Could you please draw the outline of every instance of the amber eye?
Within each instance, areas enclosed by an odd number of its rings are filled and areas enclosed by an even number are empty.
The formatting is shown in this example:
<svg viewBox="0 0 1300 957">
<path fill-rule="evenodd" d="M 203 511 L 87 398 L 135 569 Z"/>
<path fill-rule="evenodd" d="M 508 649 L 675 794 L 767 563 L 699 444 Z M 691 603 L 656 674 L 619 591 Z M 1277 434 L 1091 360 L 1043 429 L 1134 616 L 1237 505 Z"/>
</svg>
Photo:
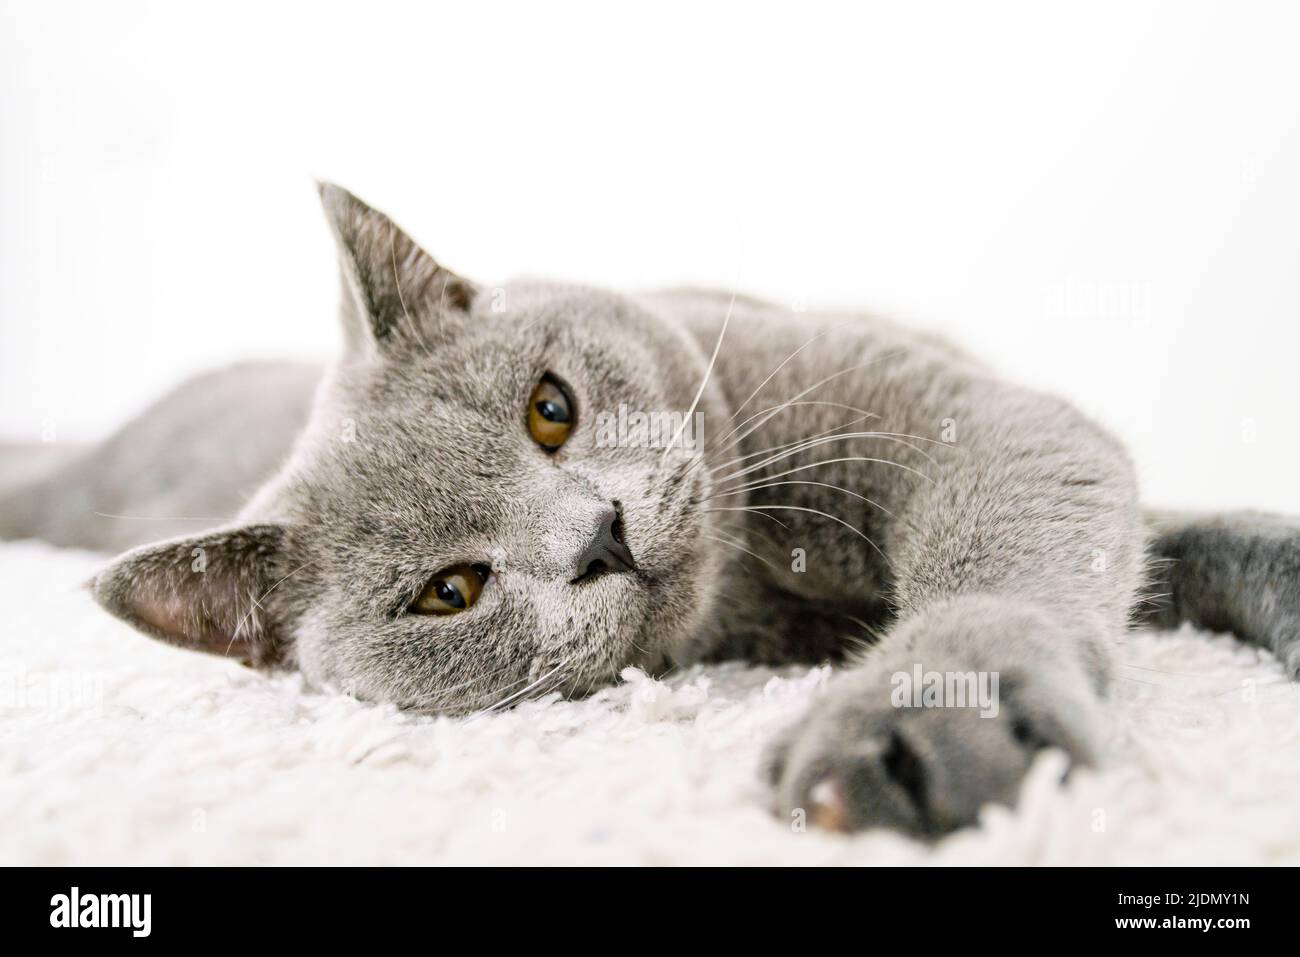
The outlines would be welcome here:
<svg viewBox="0 0 1300 957">
<path fill-rule="evenodd" d="M 465 611 L 477 601 L 490 574 L 490 569 L 484 565 L 457 565 L 443 571 L 432 577 L 410 607 L 411 611 L 418 614 L 443 615 Z"/>
<path fill-rule="evenodd" d="M 556 451 L 568 438 L 574 425 L 574 415 L 573 404 L 563 387 L 548 374 L 538 383 L 531 395 L 528 408 L 528 426 L 533 439 L 547 451 Z"/>
</svg>

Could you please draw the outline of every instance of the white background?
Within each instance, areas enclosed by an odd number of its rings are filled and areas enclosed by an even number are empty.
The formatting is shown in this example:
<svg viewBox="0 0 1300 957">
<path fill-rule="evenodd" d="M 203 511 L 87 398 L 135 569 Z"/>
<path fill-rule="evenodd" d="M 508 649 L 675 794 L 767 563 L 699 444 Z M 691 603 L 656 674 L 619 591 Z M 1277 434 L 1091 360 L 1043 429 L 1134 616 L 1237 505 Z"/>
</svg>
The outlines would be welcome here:
<svg viewBox="0 0 1300 957">
<path fill-rule="evenodd" d="M 1129 439 L 1152 502 L 1300 509 L 1300 282 L 1300 10 L 1282 3 L 756 5 L 334 4 L 0 2 L 0 435 L 73 439 L 99 436 L 185 374 L 239 357 L 328 356 L 336 346 L 334 259 L 311 179 L 333 178 L 392 214 L 446 264 L 485 283 L 521 272 L 625 287 L 693 282 L 738 287 L 793 303 L 862 306 L 949 332 L 1016 378 L 1065 393 Z"/>
</svg>

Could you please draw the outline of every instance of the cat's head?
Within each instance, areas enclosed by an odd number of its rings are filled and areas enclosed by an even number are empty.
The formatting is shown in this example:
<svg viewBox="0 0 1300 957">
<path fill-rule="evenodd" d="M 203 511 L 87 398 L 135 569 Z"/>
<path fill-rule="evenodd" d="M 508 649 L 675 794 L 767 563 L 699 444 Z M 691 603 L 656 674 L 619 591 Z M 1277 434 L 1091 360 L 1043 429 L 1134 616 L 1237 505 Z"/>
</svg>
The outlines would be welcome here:
<svg viewBox="0 0 1300 957">
<path fill-rule="evenodd" d="M 590 289 L 530 282 L 484 289 L 442 268 L 386 217 L 337 187 L 325 185 L 321 196 L 341 254 L 346 349 L 320 387 L 311 421 L 283 472 L 256 495 L 235 526 L 127 552 L 95 579 L 95 595 L 106 608 L 157 638 L 266 666 L 298 667 L 314 684 L 426 711 L 463 712 L 555 689 L 578 693 L 612 678 L 627 665 L 658 666 L 706 619 L 719 571 L 706 501 L 708 472 L 695 451 L 619 431 L 619 411 L 681 414 L 693 405 L 708 359 L 687 334 L 624 297 Z M 706 417 L 720 413 L 719 393 L 710 386 L 699 401 Z"/>
</svg>

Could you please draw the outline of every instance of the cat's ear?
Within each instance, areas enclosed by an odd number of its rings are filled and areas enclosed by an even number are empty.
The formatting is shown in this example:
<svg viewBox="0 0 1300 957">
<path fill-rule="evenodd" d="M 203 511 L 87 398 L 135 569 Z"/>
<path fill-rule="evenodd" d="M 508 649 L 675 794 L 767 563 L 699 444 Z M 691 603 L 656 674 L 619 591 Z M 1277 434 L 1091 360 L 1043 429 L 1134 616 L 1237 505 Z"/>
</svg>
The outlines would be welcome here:
<svg viewBox="0 0 1300 957">
<path fill-rule="evenodd" d="M 273 591 L 295 568 L 281 525 L 259 524 L 229 528 L 137 548 L 116 559 L 89 583 L 95 598 L 106 610 L 151 636 L 182 647 L 223 656 L 255 665 L 273 665 L 280 660 L 287 630 L 283 615 L 276 613 L 283 597 Z"/>
<path fill-rule="evenodd" d="M 329 183 L 319 183 L 319 189 L 324 210 L 338 244 L 344 287 L 343 320 L 350 350 L 368 353 L 377 345 L 381 350 L 391 350 L 413 342 L 429 347 L 449 319 L 468 310 L 478 290 L 471 283 L 442 267 L 387 217 L 342 188 Z"/>
</svg>

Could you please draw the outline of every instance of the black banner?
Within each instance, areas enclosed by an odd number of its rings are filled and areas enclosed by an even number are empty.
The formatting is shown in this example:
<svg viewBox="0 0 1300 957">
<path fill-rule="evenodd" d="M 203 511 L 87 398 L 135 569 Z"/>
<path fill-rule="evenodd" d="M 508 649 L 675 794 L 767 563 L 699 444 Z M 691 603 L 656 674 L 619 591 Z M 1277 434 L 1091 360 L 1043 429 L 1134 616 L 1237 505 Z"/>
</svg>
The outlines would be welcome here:
<svg viewBox="0 0 1300 957">
<path fill-rule="evenodd" d="M 376 942 L 391 933 L 432 935 L 430 945 L 439 946 L 452 933 L 467 947 L 464 935 L 485 934 L 495 947 L 514 939 L 561 939 L 578 934 L 590 943 L 712 929 L 735 943 L 748 938 L 770 945 L 775 935 L 811 945 L 846 932 L 864 933 L 863 947 L 900 939 L 920 948 L 969 933 L 972 944 L 986 948 L 994 931 L 998 940 L 1040 940 L 1045 927 L 1057 943 L 1131 939 L 1144 944 L 1202 939 L 1229 947 L 1244 934 L 1290 932 L 1294 927 L 1292 873 L 1286 870 L 1172 868 L 1139 870 L 1025 869 L 620 870 L 294 869 L 7 869 L 0 907 L 8 942 L 40 937 L 49 944 L 73 936 L 82 944 L 165 942 L 255 944 L 271 929 L 301 945 Z"/>
</svg>

